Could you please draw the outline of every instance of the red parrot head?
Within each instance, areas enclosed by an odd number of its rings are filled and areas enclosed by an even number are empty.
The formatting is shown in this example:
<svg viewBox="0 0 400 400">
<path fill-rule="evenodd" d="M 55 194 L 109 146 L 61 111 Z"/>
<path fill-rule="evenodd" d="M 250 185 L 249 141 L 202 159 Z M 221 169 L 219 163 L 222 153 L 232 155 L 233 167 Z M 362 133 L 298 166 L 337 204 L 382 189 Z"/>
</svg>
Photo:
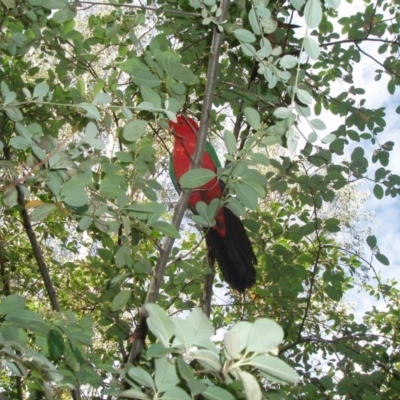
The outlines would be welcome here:
<svg viewBox="0 0 400 400">
<path fill-rule="evenodd" d="M 174 136 L 182 138 L 189 137 L 194 134 L 198 132 L 199 127 L 196 121 L 189 117 L 185 117 L 181 115 L 180 115 L 178 116 L 177 117 L 177 122 L 175 122 L 169 121 L 169 127 L 171 132 Z"/>
</svg>

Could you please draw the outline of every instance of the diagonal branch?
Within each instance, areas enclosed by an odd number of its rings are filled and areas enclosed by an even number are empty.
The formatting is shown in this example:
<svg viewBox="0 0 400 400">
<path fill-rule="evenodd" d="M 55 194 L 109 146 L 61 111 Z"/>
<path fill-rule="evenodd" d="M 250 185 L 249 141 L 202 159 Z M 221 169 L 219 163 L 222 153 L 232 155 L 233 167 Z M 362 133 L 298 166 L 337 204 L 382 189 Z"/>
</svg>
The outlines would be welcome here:
<svg viewBox="0 0 400 400">
<path fill-rule="evenodd" d="M 221 47 L 223 40 L 223 36 L 216 27 L 214 29 L 208 68 L 200 122 L 200 128 L 197 134 L 197 140 L 191 168 L 196 168 L 200 166 L 205 147 L 213 102 L 218 70 Z M 146 298 L 141 310 L 138 325 L 133 335 L 133 340 L 131 350 L 128 358 L 128 362 L 133 363 L 140 355 L 147 335 L 148 329 L 146 321 L 147 315 L 145 305 L 156 301 L 164 275 L 167 263 L 169 257 L 174 243 L 174 238 L 165 238 L 160 250 L 160 254 L 157 262 Z M 172 223 L 178 230 L 187 207 L 191 192 L 191 190 L 182 189 L 173 217 Z M 223 0 L 221 4 L 222 13 L 219 20 L 223 21 L 230 5 L 230 0 Z"/>
</svg>

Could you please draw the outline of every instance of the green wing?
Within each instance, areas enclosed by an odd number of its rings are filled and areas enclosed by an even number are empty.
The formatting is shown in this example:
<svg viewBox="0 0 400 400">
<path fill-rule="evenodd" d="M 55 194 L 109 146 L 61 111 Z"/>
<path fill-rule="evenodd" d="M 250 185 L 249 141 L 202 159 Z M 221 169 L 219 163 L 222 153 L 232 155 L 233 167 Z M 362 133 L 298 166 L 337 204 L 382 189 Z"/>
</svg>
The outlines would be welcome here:
<svg viewBox="0 0 400 400">
<path fill-rule="evenodd" d="M 181 192 L 181 191 L 173 169 L 173 156 L 172 152 L 170 157 L 169 164 L 169 174 L 172 182 L 178 194 Z"/>
<path fill-rule="evenodd" d="M 205 148 L 206 152 L 208 152 L 217 168 L 222 166 L 219 160 L 215 150 L 211 143 L 207 141 L 206 144 Z"/>
</svg>

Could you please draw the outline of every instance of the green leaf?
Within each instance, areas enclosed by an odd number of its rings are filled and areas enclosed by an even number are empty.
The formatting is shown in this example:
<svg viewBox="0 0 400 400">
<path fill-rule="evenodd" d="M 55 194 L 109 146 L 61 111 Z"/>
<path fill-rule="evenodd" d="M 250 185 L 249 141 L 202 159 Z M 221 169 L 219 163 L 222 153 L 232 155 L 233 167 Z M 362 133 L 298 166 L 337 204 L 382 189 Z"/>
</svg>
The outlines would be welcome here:
<svg viewBox="0 0 400 400">
<path fill-rule="evenodd" d="M 5 320 L 10 322 L 24 329 L 33 331 L 38 334 L 46 337 L 48 335 L 49 327 L 45 322 L 41 316 L 33 311 L 26 309 L 21 309 L 19 308 L 8 311 Z"/>
<path fill-rule="evenodd" d="M 212 171 L 208 169 L 200 168 L 196 168 L 190 170 L 183 175 L 180 180 L 179 183 L 182 187 L 192 189 L 198 188 L 204 185 L 212 180 L 216 178 L 216 174 Z"/>
<path fill-rule="evenodd" d="M 340 6 L 341 0 L 326 0 L 326 4 L 330 7 L 334 9 L 336 9 Z"/>
<path fill-rule="evenodd" d="M 384 196 L 384 191 L 381 185 L 377 184 L 375 184 L 373 190 L 373 192 L 376 198 L 378 199 L 382 199 Z"/>
<path fill-rule="evenodd" d="M 242 45 L 241 43 L 241 48 L 244 54 L 250 57 L 254 57 L 255 56 L 257 52 L 254 46 L 248 43 L 243 43 Z"/>
<path fill-rule="evenodd" d="M 377 245 L 377 240 L 375 236 L 373 235 L 371 235 L 367 237 L 366 241 L 371 250 L 374 250 Z"/>
<path fill-rule="evenodd" d="M 167 390 L 172 387 L 176 386 L 179 382 L 179 378 L 177 373 L 175 364 L 172 364 L 167 358 L 163 357 L 164 358 L 159 358 L 154 361 L 155 365 L 155 377 L 154 379 L 156 388 L 159 392 L 163 392 Z"/>
<path fill-rule="evenodd" d="M 201 349 L 194 352 L 192 352 L 193 357 L 197 359 L 197 361 L 207 369 L 211 370 L 212 371 L 219 371 L 222 369 L 222 365 L 219 358 L 219 355 L 214 352 L 209 350 L 205 350 Z"/>
<path fill-rule="evenodd" d="M 134 142 L 138 140 L 145 132 L 147 128 L 147 121 L 141 120 L 132 120 L 134 121 L 130 121 L 124 126 L 122 135 L 124 139 L 130 142 Z"/>
<path fill-rule="evenodd" d="M 250 333 L 251 332 L 253 328 L 253 324 L 249 322 L 245 321 L 241 321 L 241 322 L 236 323 L 230 331 L 232 333 L 234 333 L 238 336 L 240 345 L 239 343 L 237 346 L 237 352 L 239 353 L 246 348 L 247 344 L 248 345 Z"/>
<path fill-rule="evenodd" d="M 292 68 L 296 66 L 298 62 L 298 59 L 295 57 L 291 55 L 284 55 L 280 60 L 280 65 L 284 68 Z"/>
<path fill-rule="evenodd" d="M 9 92 L 8 92 L 4 99 L 4 105 L 7 105 L 11 103 L 15 100 L 17 96 L 15 92 L 11 91 Z"/>
<path fill-rule="evenodd" d="M 232 155 L 235 152 L 236 148 L 236 139 L 232 132 L 225 130 L 224 133 L 224 140 L 226 148 L 227 148 L 228 154 Z"/>
<path fill-rule="evenodd" d="M 118 392 L 118 397 L 119 397 L 126 398 L 124 397 L 131 398 L 137 400 L 150 400 L 150 397 L 146 395 L 146 394 L 139 390 L 133 389 L 129 389 L 121 392 Z"/>
<path fill-rule="evenodd" d="M 136 382 L 142 386 L 148 387 L 153 389 L 154 391 L 156 390 L 154 382 L 151 376 L 148 372 L 143 369 L 139 367 L 131 367 L 128 371 L 128 376 L 134 380 Z"/>
<path fill-rule="evenodd" d="M 278 107 L 273 113 L 277 118 L 284 119 L 288 118 L 291 114 L 291 112 L 288 108 L 284 107 Z"/>
<path fill-rule="evenodd" d="M 237 374 L 242 383 L 245 390 L 247 400 L 260 400 L 262 399 L 262 395 L 260 387 L 256 379 L 253 375 L 248 372 L 240 370 L 239 371 L 238 369 Z"/>
<path fill-rule="evenodd" d="M 212 386 L 207 388 L 208 389 L 201 394 L 207 399 L 210 400 L 235 400 L 235 398 L 231 393 L 226 390 L 216 386 Z"/>
<path fill-rule="evenodd" d="M 78 106 L 86 111 L 86 117 L 91 118 L 98 120 L 100 119 L 100 115 L 98 110 L 95 105 L 89 103 L 81 102 L 83 103 L 79 103 Z"/>
<path fill-rule="evenodd" d="M 164 235 L 175 239 L 180 239 L 181 237 L 179 232 L 174 226 L 167 222 L 163 221 L 156 221 L 152 223 L 151 222 L 150 226 L 155 229 L 157 230 Z"/>
<path fill-rule="evenodd" d="M 258 205 L 258 194 L 253 188 L 246 184 L 242 183 L 240 181 L 236 183 L 235 188 L 235 195 L 236 193 L 238 199 L 244 206 L 249 208 L 252 209 L 256 209 Z"/>
<path fill-rule="evenodd" d="M 184 390 L 179 387 L 175 386 L 172 386 L 174 387 L 170 387 L 161 397 L 161 400 L 190 400 L 192 399 Z"/>
<path fill-rule="evenodd" d="M 253 7 L 250 11 L 248 16 L 250 25 L 251 25 L 252 30 L 256 35 L 260 35 L 261 33 L 258 16 L 257 16 L 255 11 Z"/>
<path fill-rule="evenodd" d="M 230 331 L 232 332 L 227 332 L 224 337 L 224 341 L 225 349 L 228 355 L 231 359 L 235 359 L 235 357 L 239 354 L 241 350 L 240 346 L 241 340 L 238 334 L 234 332 Z"/>
<path fill-rule="evenodd" d="M 117 294 L 114 298 L 111 304 L 111 311 L 116 311 L 121 309 L 126 305 L 129 300 L 131 296 L 131 291 L 125 290 L 123 290 Z"/>
<path fill-rule="evenodd" d="M 9 313 L 20 309 L 25 309 L 25 299 L 17 294 L 13 294 L 6 297 L 1 301 L 0 306 L 0 315 L 5 315 Z"/>
<path fill-rule="evenodd" d="M 15 186 L 4 191 L 3 198 L 4 205 L 8 207 L 12 207 L 13 205 L 17 203 L 18 192 Z"/>
<path fill-rule="evenodd" d="M 233 32 L 235 36 L 240 42 L 245 43 L 251 43 L 256 41 L 256 38 L 253 33 L 245 29 L 244 29 L 238 28 L 240 29 L 237 29 Z"/>
<path fill-rule="evenodd" d="M 106 93 L 99 93 L 94 97 L 93 102 L 93 104 L 97 105 L 101 105 L 108 104 L 112 102 L 112 97 L 110 94 Z"/>
<path fill-rule="evenodd" d="M 244 114 L 248 123 L 253 129 L 258 130 L 260 126 L 261 119 L 259 114 L 258 111 L 252 108 L 248 107 L 247 106 L 244 110 Z"/>
<path fill-rule="evenodd" d="M 63 338 L 59 331 L 55 329 L 50 329 L 48 333 L 47 340 L 50 352 L 53 358 L 56 359 L 60 358 L 63 354 L 64 353 L 65 345 Z"/>
<path fill-rule="evenodd" d="M 315 40 L 310 37 L 306 37 L 304 40 L 304 49 L 307 55 L 312 59 L 317 60 L 319 57 L 320 53 L 320 49 L 318 44 Z"/>
<path fill-rule="evenodd" d="M 325 288 L 325 292 L 332 300 L 336 301 L 340 301 L 342 297 L 342 293 L 335 288 L 335 287 L 331 285 L 327 285 Z"/>
<path fill-rule="evenodd" d="M 312 119 L 314 120 L 310 120 L 310 122 L 314 129 L 319 130 L 324 130 L 326 129 L 326 125 L 325 124 L 322 120 L 318 119 Z"/>
<path fill-rule="evenodd" d="M 259 318 L 261 319 L 256 319 L 250 331 L 248 340 L 247 351 L 256 352 L 265 352 L 274 347 L 279 345 L 282 341 L 284 337 L 284 333 L 282 328 L 274 321 L 270 319 L 266 318 Z"/>
<path fill-rule="evenodd" d="M 175 335 L 180 341 L 186 350 L 188 350 L 194 345 L 199 344 L 206 340 L 210 339 L 213 334 L 214 334 L 214 330 L 210 322 L 210 321 L 200 308 L 195 308 L 189 315 L 186 319 L 178 318 L 177 317 L 172 319 L 174 323 L 175 327 Z"/>
<path fill-rule="evenodd" d="M 270 160 L 268 156 L 263 153 L 251 153 L 249 156 L 249 157 L 254 163 L 258 165 L 269 166 L 270 164 Z"/>
<path fill-rule="evenodd" d="M 305 90 L 297 88 L 296 91 L 297 98 L 304 104 L 311 104 L 312 102 L 312 98 L 310 94 Z"/>
<path fill-rule="evenodd" d="M 56 209 L 56 205 L 54 204 L 44 204 L 46 205 L 35 207 L 31 215 L 31 221 L 34 222 L 38 222 L 43 220 Z"/>
<path fill-rule="evenodd" d="M 376 259 L 381 263 L 386 266 L 390 265 L 390 263 L 388 259 L 385 255 L 381 253 L 376 253 L 378 254 L 375 254 Z"/>
<path fill-rule="evenodd" d="M 252 366 L 267 373 L 272 376 L 289 383 L 296 384 L 299 380 L 299 376 L 295 370 L 288 365 L 283 361 L 278 358 L 274 357 L 270 355 L 259 355 L 250 360 L 247 364 Z"/>
<path fill-rule="evenodd" d="M 337 138 L 335 134 L 329 134 L 322 139 L 322 143 L 328 144 L 332 142 Z"/>
<path fill-rule="evenodd" d="M 146 86 L 141 86 L 140 89 L 144 101 L 151 103 L 153 106 L 153 108 L 161 108 L 161 98 L 157 92 Z"/>
<path fill-rule="evenodd" d="M 312 29 L 317 27 L 321 21 L 322 19 L 322 9 L 321 4 L 319 0 L 307 0 L 306 7 L 305 5 L 304 12 L 304 17 L 306 21 L 307 26 Z"/>
<path fill-rule="evenodd" d="M 151 331 L 160 341 L 165 347 L 169 348 L 169 342 L 173 334 L 175 329 L 174 324 L 167 314 L 161 307 L 157 305 L 152 303 L 148 303 L 145 307 L 149 315 L 147 321 L 148 326 Z"/>
<path fill-rule="evenodd" d="M 44 97 L 49 91 L 49 85 L 45 82 L 41 82 L 35 86 L 33 93 L 33 98 Z"/>
</svg>

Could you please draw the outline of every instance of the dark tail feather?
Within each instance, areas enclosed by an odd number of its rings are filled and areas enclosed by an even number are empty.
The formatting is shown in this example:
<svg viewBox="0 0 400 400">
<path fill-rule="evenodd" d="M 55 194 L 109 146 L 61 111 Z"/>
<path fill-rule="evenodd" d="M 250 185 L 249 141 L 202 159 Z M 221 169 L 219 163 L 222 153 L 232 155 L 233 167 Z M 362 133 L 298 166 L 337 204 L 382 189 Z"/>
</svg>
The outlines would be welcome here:
<svg viewBox="0 0 400 400">
<path fill-rule="evenodd" d="M 209 228 L 206 231 L 206 240 L 207 244 L 211 250 L 212 255 L 217 261 L 222 272 L 224 279 L 232 288 L 242 292 L 247 288 L 249 288 L 255 283 L 256 277 L 256 273 L 254 267 L 257 261 L 250 242 L 242 222 L 230 209 L 224 207 L 226 229 L 226 233 L 225 237 L 221 237 L 215 229 Z"/>
</svg>

